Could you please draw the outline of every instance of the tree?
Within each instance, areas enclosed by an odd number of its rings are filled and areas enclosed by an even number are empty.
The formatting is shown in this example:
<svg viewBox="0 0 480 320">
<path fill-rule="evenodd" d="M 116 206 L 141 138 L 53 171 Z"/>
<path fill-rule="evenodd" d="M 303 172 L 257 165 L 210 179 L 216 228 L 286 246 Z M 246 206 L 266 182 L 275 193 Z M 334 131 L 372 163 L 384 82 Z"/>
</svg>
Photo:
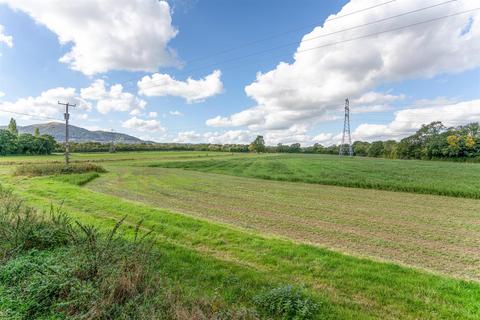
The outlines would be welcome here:
<svg viewBox="0 0 480 320">
<path fill-rule="evenodd" d="M 8 131 L 13 134 L 13 135 L 18 136 L 18 131 L 16 121 L 14 118 L 11 118 L 8 127 Z"/>
<path fill-rule="evenodd" d="M 383 157 L 390 159 L 396 159 L 397 155 L 397 142 L 394 140 L 388 140 L 383 142 L 383 147 L 384 149 L 383 153 Z"/>
<path fill-rule="evenodd" d="M 370 146 L 370 143 L 361 141 L 355 141 L 352 146 L 354 153 L 357 156 L 367 156 L 368 154 L 368 150 Z"/>
<path fill-rule="evenodd" d="M 263 136 L 258 135 L 256 138 L 249 146 L 249 151 L 258 153 L 265 152 L 265 144 Z"/>
<path fill-rule="evenodd" d="M 38 127 L 37 126 L 34 130 L 34 135 L 35 137 L 39 137 L 40 136 L 40 132 Z"/>
<path fill-rule="evenodd" d="M 288 152 L 293 153 L 300 153 L 301 151 L 301 147 L 300 143 L 295 143 L 290 145 L 289 150 Z"/>
<path fill-rule="evenodd" d="M 368 156 L 371 157 L 379 157 L 383 156 L 384 150 L 384 145 L 382 141 L 375 141 L 374 143 L 373 141 L 368 150 Z"/>
<path fill-rule="evenodd" d="M 15 154 L 17 151 L 17 136 L 16 136 L 8 130 L 0 130 L 0 154 L 2 155 Z"/>
</svg>

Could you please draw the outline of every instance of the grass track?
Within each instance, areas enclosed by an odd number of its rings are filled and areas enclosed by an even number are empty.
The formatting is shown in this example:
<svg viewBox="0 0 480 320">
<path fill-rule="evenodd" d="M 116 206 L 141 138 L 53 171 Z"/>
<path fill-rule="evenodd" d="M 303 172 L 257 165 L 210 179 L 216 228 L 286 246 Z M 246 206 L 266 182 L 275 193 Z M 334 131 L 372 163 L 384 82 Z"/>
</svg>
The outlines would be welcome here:
<svg viewBox="0 0 480 320">
<path fill-rule="evenodd" d="M 319 299 L 331 307 L 325 310 L 323 316 L 335 318 L 358 319 L 378 318 L 383 319 L 438 319 L 477 319 L 480 315 L 480 284 L 446 278 L 390 264 L 351 257 L 307 245 L 300 245 L 284 240 L 264 237 L 217 224 L 199 220 L 138 203 L 127 201 L 47 178 L 15 179 L 16 190 L 32 204 L 38 207 L 48 207 L 52 201 L 57 202 L 64 201 L 64 208 L 82 221 L 93 222 L 102 227 L 110 226 L 123 215 L 128 215 L 127 222 L 134 223 L 141 219 L 145 219 L 145 227 L 155 230 L 159 237 L 159 245 L 166 250 L 165 272 L 176 273 L 182 282 L 192 287 L 192 291 L 208 295 L 225 290 L 226 299 L 241 301 L 260 285 L 272 281 L 302 284 Z"/>
<path fill-rule="evenodd" d="M 277 156 L 224 159 L 216 159 L 201 161 L 164 162 L 148 165 L 154 167 L 179 168 L 198 171 L 282 181 L 300 182 L 361 188 L 408 192 L 426 194 L 431 194 L 480 199 L 480 164 L 431 161 L 420 161 L 390 160 L 370 158 L 341 158 L 337 156 L 321 155 L 277 155 Z"/>
</svg>

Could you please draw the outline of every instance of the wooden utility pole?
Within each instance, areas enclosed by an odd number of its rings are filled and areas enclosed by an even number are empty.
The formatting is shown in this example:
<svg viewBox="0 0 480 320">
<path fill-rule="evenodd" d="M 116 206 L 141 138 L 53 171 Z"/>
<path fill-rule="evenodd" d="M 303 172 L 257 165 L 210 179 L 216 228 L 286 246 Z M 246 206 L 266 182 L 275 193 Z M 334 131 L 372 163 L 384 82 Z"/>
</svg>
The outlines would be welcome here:
<svg viewBox="0 0 480 320">
<path fill-rule="evenodd" d="M 115 144 L 114 133 L 114 129 L 111 129 L 111 142 L 109 150 L 110 153 L 114 153 L 116 152 L 115 149 Z"/>
<path fill-rule="evenodd" d="M 66 124 L 65 130 L 65 161 L 66 165 L 69 165 L 69 150 L 70 152 L 69 143 L 69 118 L 70 116 L 69 111 L 69 107 L 74 107 L 77 105 L 66 103 L 62 103 L 58 101 L 58 104 L 61 105 L 65 106 L 65 112 L 64 116 Z"/>
</svg>

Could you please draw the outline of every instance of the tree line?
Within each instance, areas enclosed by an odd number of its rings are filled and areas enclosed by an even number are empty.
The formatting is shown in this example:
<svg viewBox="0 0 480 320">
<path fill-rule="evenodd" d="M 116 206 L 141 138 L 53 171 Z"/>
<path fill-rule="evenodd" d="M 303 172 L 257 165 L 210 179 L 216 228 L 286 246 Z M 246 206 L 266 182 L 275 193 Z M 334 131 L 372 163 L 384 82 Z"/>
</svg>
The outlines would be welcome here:
<svg viewBox="0 0 480 320">
<path fill-rule="evenodd" d="M 421 159 L 432 160 L 439 159 L 469 161 L 480 161 L 480 123 L 471 123 L 466 125 L 454 127 L 446 127 L 440 122 L 432 122 L 421 127 L 416 133 L 399 141 L 392 140 L 368 142 L 364 141 L 355 141 L 353 145 L 354 155 L 361 156 L 394 159 Z M 138 144 L 86 142 L 82 143 L 70 143 L 70 152 L 104 152 L 127 151 L 199 151 L 277 153 L 337 154 L 339 153 L 339 145 L 324 146 L 318 143 L 312 146 L 303 147 L 298 143 L 288 145 L 282 144 L 275 146 L 266 146 L 263 136 L 258 136 L 249 144 L 216 144 L 202 143 L 198 144 L 178 143 L 142 143 Z M 50 135 L 40 135 L 37 128 L 34 134 L 18 134 L 15 120 L 11 119 L 9 126 L 6 130 L 0 130 L 0 154 L 4 155 L 11 154 L 47 154 L 64 151 L 64 143 L 57 143 Z"/>
<path fill-rule="evenodd" d="M 354 155 L 360 156 L 395 159 L 423 159 L 480 160 L 480 127 L 478 123 L 473 123 L 462 126 L 448 128 L 440 122 L 434 122 L 423 126 L 414 134 L 399 141 L 392 140 L 368 142 L 364 141 L 355 141 L 353 145 Z M 95 142 L 79 143 L 71 143 L 71 152 L 108 152 L 114 150 L 119 151 L 204 151 L 237 152 L 280 153 L 339 154 L 339 145 L 324 146 L 318 143 L 312 146 L 303 147 L 298 143 L 288 145 L 282 144 L 275 146 L 266 145 L 263 136 L 258 136 L 249 144 L 219 144 L 151 143 L 135 144 L 115 143 L 113 150 L 112 145 Z M 58 152 L 63 151 L 63 145 L 58 145 Z"/>
<path fill-rule="evenodd" d="M 16 154 L 29 155 L 36 155 L 51 154 L 55 149 L 57 144 L 53 137 L 48 135 L 40 135 L 38 128 L 36 128 L 34 135 L 26 133 L 19 134 L 18 131 L 16 121 L 12 118 L 9 123 L 7 129 L 0 129 L 0 155 L 12 155 Z"/>
</svg>

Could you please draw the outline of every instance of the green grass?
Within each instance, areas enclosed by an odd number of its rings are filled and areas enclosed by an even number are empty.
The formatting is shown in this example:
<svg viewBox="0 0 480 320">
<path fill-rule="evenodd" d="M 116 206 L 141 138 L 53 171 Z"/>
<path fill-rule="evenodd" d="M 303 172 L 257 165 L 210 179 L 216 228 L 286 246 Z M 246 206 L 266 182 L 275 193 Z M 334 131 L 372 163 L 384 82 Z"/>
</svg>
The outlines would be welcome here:
<svg viewBox="0 0 480 320">
<path fill-rule="evenodd" d="M 329 185 L 408 192 L 480 199 L 480 164 L 443 162 L 435 161 L 417 161 L 391 160 L 368 158 L 351 158 L 323 155 L 282 155 L 267 157 L 263 156 L 238 159 L 216 159 L 204 161 L 191 161 L 155 163 L 148 165 L 154 167 L 179 168 L 198 171 L 282 181 L 301 182 Z"/>
<path fill-rule="evenodd" d="M 480 280 L 480 251 L 476 250 L 480 245 L 480 204 L 479 200 L 385 191 L 262 180 L 175 169 L 135 167 L 112 167 L 107 174 L 89 184 L 87 188 L 103 193 L 220 222 L 226 223 L 265 234 L 272 234 L 304 242 L 316 244 L 350 254 L 394 262 L 462 278 Z"/>
<path fill-rule="evenodd" d="M 87 173 L 61 175 L 55 176 L 53 179 L 57 181 L 68 183 L 79 186 L 82 186 L 90 182 L 99 177 L 100 177 L 100 174 L 96 172 L 89 172 Z"/>
<path fill-rule="evenodd" d="M 130 161 L 168 159 L 173 160 L 218 157 L 229 157 L 233 154 L 224 152 L 207 152 L 185 151 L 180 152 L 168 151 L 151 151 L 147 152 L 128 152 L 106 153 L 71 153 L 71 162 L 103 162 Z M 64 154 L 54 154 L 46 156 L 28 156 L 24 155 L 12 156 L 0 156 L 0 164 L 5 165 L 16 165 L 24 163 L 64 163 Z"/>
<path fill-rule="evenodd" d="M 55 210 L 46 216 L 25 205 L 5 189 L 0 189 L 0 285 L 0 319 L 189 319 L 205 319 L 228 318 L 257 319 L 253 305 L 254 298 L 240 297 L 236 304 L 226 302 L 222 297 L 194 293 L 175 278 L 182 271 L 175 273 L 169 269 L 187 262 L 181 259 L 194 259 L 201 265 L 209 262 L 181 248 L 166 247 L 159 251 L 150 237 L 142 231 L 141 225 L 136 225 L 134 231 L 124 230 L 120 221 L 107 233 L 100 232 L 93 226 L 76 224 L 63 213 Z M 311 303 L 311 298 L 304 294 L 301 300 Z M 220 276 L 216 273 L 204 273 L 200 276 Z M 196 279 L 200 286 L 204 279 Z M 293 293 L 287 299 L 297 298 Z M 251 305 L 250 309 L 242 305 Z"/>
<path fill-rule="evenodd" d="M 227 303 L 248 305 L 263 287 L 274 287 L 284 284 L 294 283 L 304 287 L 308 295 L 321 307 L 317 318 L 356 319 L 376 318 L 381 319 L 477 319 L 480 315 L 480 284 L 453 279 L 423 272 L 393 264 L 352 257 L 306 244 L 299 244 L 286 240 L 247 232 L 224 225 L 201 220 L 159 209 L 152 206 L 126 200 L 53 180 L 47 177 L 29 179 L 9 179 L 16 187 L 16 192 L 26 198 L 29 203 L 38 207 L 48 208 L 52 202 L 63 202 L 63 207 L 72 217 L 105 228 L 111 228 L 117 219 L 127 214 L 126 224 L 133 229 L 136 222 L 143 218 L 145 228 L 154 230 L 158 240 L 157 248 L 164 254 L 159 272 L 177 280 L 183 289 L 197 296 L 218 297 Z"/>
</svg>

